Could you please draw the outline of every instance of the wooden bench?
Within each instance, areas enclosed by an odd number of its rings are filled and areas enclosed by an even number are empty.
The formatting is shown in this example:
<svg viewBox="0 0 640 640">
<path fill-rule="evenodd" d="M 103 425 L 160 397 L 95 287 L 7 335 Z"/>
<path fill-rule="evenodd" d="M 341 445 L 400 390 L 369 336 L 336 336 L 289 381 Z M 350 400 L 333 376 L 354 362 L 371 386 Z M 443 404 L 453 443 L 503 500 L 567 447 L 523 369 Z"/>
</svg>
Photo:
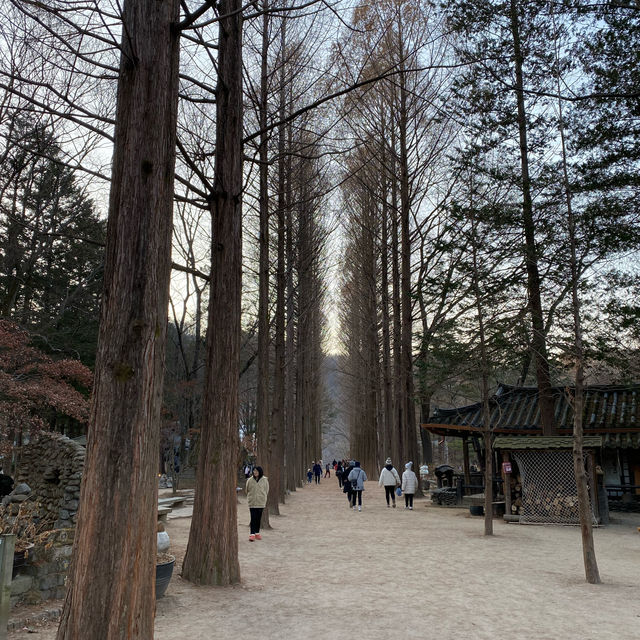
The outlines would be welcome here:
<svg viewBox="0 0 640 640">
<path fill-rule="evenodd" d="M 174 507 L 183 506 L 186 500 L 186 496 L 177 496 L 173 497 L 159 498 L 158 501 L 158 507 Z"/>
<path fill-rule="evenodd" d="M 172 508 L 168 506 L 159 506 L 157 511 L 158 515 L 158 520 L 163 522 L 167 522 L 167 516 L 172 510 Z"/>
</svg>

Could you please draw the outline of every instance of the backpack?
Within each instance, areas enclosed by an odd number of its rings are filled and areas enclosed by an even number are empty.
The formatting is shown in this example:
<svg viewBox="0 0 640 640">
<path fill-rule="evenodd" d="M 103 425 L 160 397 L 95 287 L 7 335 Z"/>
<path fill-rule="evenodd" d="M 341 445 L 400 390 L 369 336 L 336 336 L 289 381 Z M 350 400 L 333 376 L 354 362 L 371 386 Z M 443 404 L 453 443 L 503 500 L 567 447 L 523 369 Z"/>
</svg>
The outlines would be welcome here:
<svg viewBox="0 0 640 640">
<path fill-rule="evenodd" d="M 356 491 L 357 489 L 358 481 L 360 474 L 361 473 L 359 473 L 357 478 L 352 480 L 351 482 L 352 486 L 352 491 Z"/>
</svg>

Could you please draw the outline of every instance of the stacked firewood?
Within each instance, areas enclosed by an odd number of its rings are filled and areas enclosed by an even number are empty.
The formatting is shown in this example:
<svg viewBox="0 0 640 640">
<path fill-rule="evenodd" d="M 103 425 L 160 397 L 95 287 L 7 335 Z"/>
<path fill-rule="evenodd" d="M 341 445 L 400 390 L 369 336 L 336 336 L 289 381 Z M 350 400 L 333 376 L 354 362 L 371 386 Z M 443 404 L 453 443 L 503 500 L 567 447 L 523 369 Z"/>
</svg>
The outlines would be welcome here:
<svg viewBox="0 0 640 640">
<path fill-rule="evenodd" d="M 522 479 L 520 474 L 510 476 L 511 500 L 511 513 L 518 516 L 521 512 L 522 504 Z"/>
</svg>

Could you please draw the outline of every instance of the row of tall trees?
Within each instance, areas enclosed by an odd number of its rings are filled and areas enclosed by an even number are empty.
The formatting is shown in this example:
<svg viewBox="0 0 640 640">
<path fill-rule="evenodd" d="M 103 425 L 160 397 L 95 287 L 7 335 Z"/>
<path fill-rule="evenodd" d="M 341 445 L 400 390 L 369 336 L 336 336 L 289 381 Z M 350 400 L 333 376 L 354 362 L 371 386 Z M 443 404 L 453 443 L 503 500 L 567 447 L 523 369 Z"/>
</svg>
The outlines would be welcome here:
<svg viewBox="0 0 640 640">
<path fill-rule="evenodd" d="M 14 111 L 36 109 L 60 130 L 64 150 L 82 135 L 115 145 L 111 173 L 65 157 L 63 163 L 111 180 L 99 340 L 81 509 L 67 597 L 58 637 L 151 638 L 153 625 L 153 562 L 157 456 L 169 305 L 174 320 L 170 337 L 178 344 L 187 383 L 202 375 L 202 405 L 185 411 L 200 430 L 196 504 L 182 576 L 197 583 L 227 584 L 239 581 L 235 490 L 239 448 L 238 390 L 242 328 L 251 336 L 253 321 L 242 315 L 241 285 L 251 287 L 251 260 L 243 259 L 243 246 L 250 245 L 252 196 L 258 204 L 259 254 L 258 354 L 258 452 L 272 476 L 274 504 L 301 481 L 305 458 L 319 455 L 324 282 L 320 264 L 327 233 L 322 206 L 327 188 L 318 133 L 302 115 L 325 102 L 332 87 L 327 70 L 302 74 L 311 57 L 309 35 L 319 33 L 322 2 L 309 2 L 301 9 L 269 1 L 245 8 L 236 0 L 217 3 L 131 3 L 106 5 L 93 9 L 63 1 L 47 6 L 6 2 L 2 6 L 9 19 L 6 34 L 18 41 L 40 36 L 28 63 L 46 71 L 41 82 L 16 59 L 4 74 L 3 88 Z M 189 339 L 185 309 L 176 294 L 181 286 L 175 283 L 169 303 L 174 198 L 181 213 L 176 245 L 184 262 L 173 269 L 187 274 L 195 302 L 194 340 Z M 255 68 L 242 46 L 251 29 L 261 55 Z M 208 309 L 204 363 L 199 372 L 201 318 Z M 91 560 L 99 530 L 112 532 Z M 102 486 L 105 464 L 116 467 L 108 486 Z M 117 106 L 105 98 L 117 84 Z M 199 253 L 204 233 L 210 250 Z M 255 104 L 255 122 L 245 104 Z M 134 578 L 121 577 L 136 566 Z"/>
<path fill-rule="evenodd" d="M 366 49 L 372 61 L 398 55 L 406 66 L 402 78 L 386 80 L 359 98 L 363 108 L 348 107 L 349 122 L 358 150 L 350 154 L 350 176 L 341 189 L 348 214 L 342 295 L 346 377 L 355 401 L 349 411 L 352 436 L 365 456 L 415 458 L 402 439 L 417 441 L 416 420 L 404 409 L 405 383 L 417 385 L 408 396 L 427 420 L 433 395 L 442 399 L 448 381 L 455 380 L 458 403 L 466 396 L 488 398 L 492 379 L 538 385 L 543 433 L 555 434 L 551 384 L 575 384 L 577 406 L 585 370 L 593 381 L 625 381 L 634 367 L 636 345 L 622 353 L 608 340 L 631 323 L 636 308 L 624 301 L 625 287 L 636 278 L 626 258 L 637 251 L 637 89 L 625 51 L 637 39 L 638 9 L 626 3 L 593 6 L 586 3 L 459 1 L 445 2 L 437 12 L 429 3 L 385 2 L 354 12 L 353 25 L 366 23 L 376 45 Z M 582 467 L 581 427 L 576 427 L 576 476 Z M 438 73 L 429 65 L 440 52 Z M 597 571 L 587 570 L 588 580 L 597 581 Z M 410 27 L 423 25 L 413 40 Z M 488 461 L 492 434 L 486 434 Z"/>
</svg>

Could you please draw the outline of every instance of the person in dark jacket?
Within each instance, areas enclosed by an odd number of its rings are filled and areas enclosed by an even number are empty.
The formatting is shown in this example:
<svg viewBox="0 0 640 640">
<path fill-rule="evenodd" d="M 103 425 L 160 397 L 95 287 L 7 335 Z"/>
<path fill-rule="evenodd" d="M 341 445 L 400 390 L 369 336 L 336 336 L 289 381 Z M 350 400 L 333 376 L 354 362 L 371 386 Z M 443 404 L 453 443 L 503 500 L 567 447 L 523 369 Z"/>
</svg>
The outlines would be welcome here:
<svg viewBox="0 0 640 640">
<path fill-rule="evenodd" d="M 315 462 L 313 466 L 313 470 L 315 482 L 317 484 L 321 483 L 320 482 L 321 477 L 322 473 L 322 466 L 317 462 Z"/>
<path fill-rule="evenodd" d="M 336 476 L 338 480 L 339 485 L 339 489 L 343 487 L 343 469 L 342 464 L 338 462 L 336 466 L 335 473 Z"/>
<path fill-rule="evenodd" d="M 349 508 L 353 507 L 352 503 L 353 497 L 352 485 L 348 478 L 349 473 L 352 471 L 356 463 L 352 460 L 349 464 L 343 471 L 342 477 L 343 481 L 343 491 L 347 496 L 349 504 Z"/>
</svg>

